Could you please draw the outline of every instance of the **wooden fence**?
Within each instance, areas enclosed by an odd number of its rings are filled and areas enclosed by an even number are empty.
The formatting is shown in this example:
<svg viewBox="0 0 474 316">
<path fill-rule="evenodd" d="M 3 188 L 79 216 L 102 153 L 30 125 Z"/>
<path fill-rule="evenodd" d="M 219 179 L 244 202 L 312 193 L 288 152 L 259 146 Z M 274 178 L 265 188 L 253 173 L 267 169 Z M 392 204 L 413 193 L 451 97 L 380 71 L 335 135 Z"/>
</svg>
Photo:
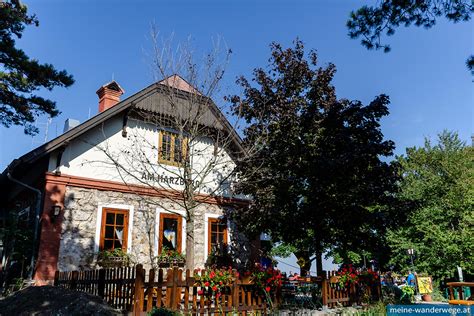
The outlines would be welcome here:
<svg viewBox="0 0 474 316">
<path fill-rule="evenodd" d="M 109 305 L 117 309 L 131 311 L 133 306 L 133 300 L 135 288 L 135 279 L 136 272 L 135 268 L 129 267 L 122 267 L 120 268 L 114 268 L 80 271 L 61 272 L 57 271 L 55 275 L 54 285 L 73 290 L 80 291 L 99 296 L 105 300 Z"/>
<path fill-rule="evenodd" d="M 264 314 L 270 308 L 262 289 L 257 288 L 248 282 L 236 280 L 230 285 L 223 288 L 222 295 L 218 298 L 209 291 L 202 287 L 196 285 L 194 276 L 200 273 L 196 269 L 192 276 L 190 270 L 183 270 L 176 268 L 166 270 L 166 278 L 162 269 L 157 270 L 156 273 L 154 269 L 149 270 L 147 281 L 145 270 L 139 264 L 136 269 L 135 298 L 134 315 L 142 315 L 146 312 L 150 311 L 155 307 L 164 307 L 172 310 L 181 311 L 185 314 L 205 314 L 209 315 L 214 314 L 224 315 L 228 313 L 237 313 L 244 316 L 248 312 Z M 276 305 L 276 294 L 272 299 Z"/>
<path fill-rule="evenodd" d="M 133 315 L 142 315 L 156 307 L 162 307 L 178 311 L 182 311 L 186 314 L 225 314 L 229 312 L 236 312 L 240 315 L 244 315 L 248 312 L 265 314 L 270 307 L 263 292 L 255 287 L 247 281 L 238 280 L 223 289 L 222 294 L 219 298 L 210 295 L 211 291 L 205 291 L 201 296 L 199 292 L 205 288 L 196 286 L 194 277 L 198 272 L 196 270 L 192 276 L 190 271 L 176 268 L 165 270 L 161 269 L 157 270 L 150 269 L 147 274 L 140 264 L 133 268 L 128 267 L 85 271 L 56 272 L 55 276 L 54 285 L 74 290 L 85 292 L 102 297 L 108 304 L 115 308 L 128 311 L 133 311 Z M 277 295 L 273 295 L 272 301 L 277 304 Z"/>
<path fill-rule="evenodd" d="M 145 271 L 141 264 L 133 268 L 129 267 L 84 271 L 56 272 L 54 285 L 70 289 L 85 292 L 102 297 L 108 304 L 115 308 L 132 312 L 136 315 L 142 315 L 156 307 L 162 307 L 183 312 L 187 314 L 216 314 L 237 313 L 242 316 L 249 312 L 265 314 L 270 307 L 266 297 L 263 292 L 248 281 L 238 280 L 223 289 L 222 294 L 219 298 L 209 295 L 210 291 L 200 292 L 205 289 L 195 285 L 194 276 L 199 272 L 175 268 L 166 270 L 161 269 Z M 336 272 L 330 271 L 321 276 L 304 279 L 305 282 L 316 284 L 320 287 L 322 305 L 330 308 L 341 305 L 346 306 L 356 303 L 360 303 L 361 295 L 367 295 L 375 299 L 380 298 L 380 283 L 365 287 L 361 294 L 361 288 L 353 285 L 346 289 L 339 288 L 333 280 Z M 273 293 L 271 299 L 274 306 L 280 303 L 281 293 Z"/>
<path fill-rule="evenodd" d="M 338 306 L 336 305 L 349 306 L 355 303 L 360 304 L 364 296 L 368 299 L 375 300 L 379 300 L 381 297 L 381 287 L 380 282 L 370 284 L 362 282 L 357 285 L 352 283 L 349 287 L 344 288 L 340 288 L 338 284 L 333 281 L 338 271 L 326 271 L 321 279 L 322 302 L 324 306 L 328 306 L 330 308 Z"/>
</svg>

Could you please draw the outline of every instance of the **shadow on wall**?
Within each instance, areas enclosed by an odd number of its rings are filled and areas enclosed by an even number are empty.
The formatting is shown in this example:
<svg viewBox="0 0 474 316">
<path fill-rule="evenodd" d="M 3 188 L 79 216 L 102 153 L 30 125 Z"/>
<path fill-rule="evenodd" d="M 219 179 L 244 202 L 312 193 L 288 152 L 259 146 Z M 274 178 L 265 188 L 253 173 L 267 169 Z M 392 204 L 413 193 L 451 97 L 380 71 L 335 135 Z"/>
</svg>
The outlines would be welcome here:
<svg viewBox="0 0 474 316">
<path fill-rule="evenodd" d="M 82 270 L 96 267 L 94 260 L 95 254 L 95 232 L 96 228 L 95 210 L 80 207 L 83 206 L 77 201 L 74 193 L 66 194 L 62 225 L 61 230 L 61 237 L 58 262 L 58 271 Z"/>
<path fill-rule="evenodd" d="M 96 238 L 97 222 L 101 222 L 102 218 L 97 218 L 97 213 L 99 201 L 105 205 L 123 204 L 134 207 L 133 219 L 129 218 L 129 223 L 131 230 L 131 236 L 127 228 L 128 244 L 131 248 L 129 255 L 132 262 L 139 262 L 147 266 L 154 260 L 155 224 L 155 213 L 156 205 L 133 194 L 124 194 L 97 190 L 77 188 L 71 188 L 65 194 L 65 204 L 61 229 L 61 237 L 58 262 L 58 270 L 63 271 L 93 269 L 98 268 L 96 260 L 97 256 Z"/>
</svg>

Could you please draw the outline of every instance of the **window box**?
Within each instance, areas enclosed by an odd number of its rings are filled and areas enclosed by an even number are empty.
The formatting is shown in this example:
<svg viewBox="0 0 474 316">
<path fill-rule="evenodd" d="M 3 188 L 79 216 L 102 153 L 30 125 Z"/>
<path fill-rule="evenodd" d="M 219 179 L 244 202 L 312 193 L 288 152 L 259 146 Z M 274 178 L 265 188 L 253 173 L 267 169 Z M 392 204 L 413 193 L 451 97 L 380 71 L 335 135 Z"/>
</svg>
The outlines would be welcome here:
<svg viewBox="0 0 474 316">
<path fill-rule="evenodd" d="M 172 259 L 168 260 L 157 260 L 158 267 L 161 268 L 171 268 L 178 267 L 182 268 L 184 267 L 186 262 L 185 259 Z"/>
<path fill-rule="evenodd" d="M 178 251 L 170 249 L 164 247 L 161 252 L 155 259 L 158 266 L 160 268 L 180 267 L 184 267 L 186 260 L 185 256 Z"/>
<path fill-rule="evenodd" d="M 107 250 L 99 252 L 97 260 L 97 263 L 100 267 L 107 268 L 122 267 L 129 266 L 133 263 L 129 255 L 121 249 L 117 249 L 109 251 Z"/>
</svg>

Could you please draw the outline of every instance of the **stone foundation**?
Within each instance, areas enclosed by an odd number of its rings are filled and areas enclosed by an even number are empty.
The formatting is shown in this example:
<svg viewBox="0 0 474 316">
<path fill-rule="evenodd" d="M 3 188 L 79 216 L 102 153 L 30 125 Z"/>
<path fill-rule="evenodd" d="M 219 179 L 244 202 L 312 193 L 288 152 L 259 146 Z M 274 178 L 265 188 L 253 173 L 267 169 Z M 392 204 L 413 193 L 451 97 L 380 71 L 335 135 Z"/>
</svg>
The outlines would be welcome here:
<svg viewBox="0 0 474 316">
<path fill-rule="evenodd" d="M 153 259 L 156 255 L 155 250 L 155 231 L 157 208 L 168 210 L 183 210 L 178 204 L 164 198 L 150 197 L 143 197 L 135 194 L 110 191 L 105 191 L 67 186 L 65 195 L 64 210 L 59 253 L 58 268 L 61 271 L 96 268 L 96 232 L 97 218 L 99 206 L 116 205 L 122 205 L 128 207 L 133 207 L 133 223 L 131 234 L 127 237 L 131 245 L 130 254 L 135 262 L 143 264 L 146 269 L 151 268 Z M 195 267 L 203 267 L 205 263 L 204 245 L 205 241 L 205 214 L 212 214 L 223 215 L 224 207 L 213 204 L 200 204 L 194 211 L 195 222 L 194 227 L 194 233 Z M 250 245 L 242 235 L 238 234 L 235 228 L 231 225 L 231 239 L 230 246 L 238 264 L 243 265 L 247 263 L 251 252 Z M 132 218 L 128 218 L 131 224 Z M 184 233 L 182 239 L 186 238 Z"/>
</svg>

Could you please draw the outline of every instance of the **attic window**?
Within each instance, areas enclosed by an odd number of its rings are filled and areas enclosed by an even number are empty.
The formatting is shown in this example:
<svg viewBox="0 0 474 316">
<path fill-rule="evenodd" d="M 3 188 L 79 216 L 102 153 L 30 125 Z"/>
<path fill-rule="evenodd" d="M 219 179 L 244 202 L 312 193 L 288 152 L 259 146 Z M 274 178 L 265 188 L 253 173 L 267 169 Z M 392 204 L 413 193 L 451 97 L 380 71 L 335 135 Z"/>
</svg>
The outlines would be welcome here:
<svg viewBox="0 0 474 316">
<path fill-rule="evenodd" d="M 164 164 L 176 166 L 181 166 L 184 161 L 186 154 L 187 139 L 177 134 L 169 132 L 164 131 L 160 131 L 159 136 L 159 153 L 158 162 Z"/>
</svg>

